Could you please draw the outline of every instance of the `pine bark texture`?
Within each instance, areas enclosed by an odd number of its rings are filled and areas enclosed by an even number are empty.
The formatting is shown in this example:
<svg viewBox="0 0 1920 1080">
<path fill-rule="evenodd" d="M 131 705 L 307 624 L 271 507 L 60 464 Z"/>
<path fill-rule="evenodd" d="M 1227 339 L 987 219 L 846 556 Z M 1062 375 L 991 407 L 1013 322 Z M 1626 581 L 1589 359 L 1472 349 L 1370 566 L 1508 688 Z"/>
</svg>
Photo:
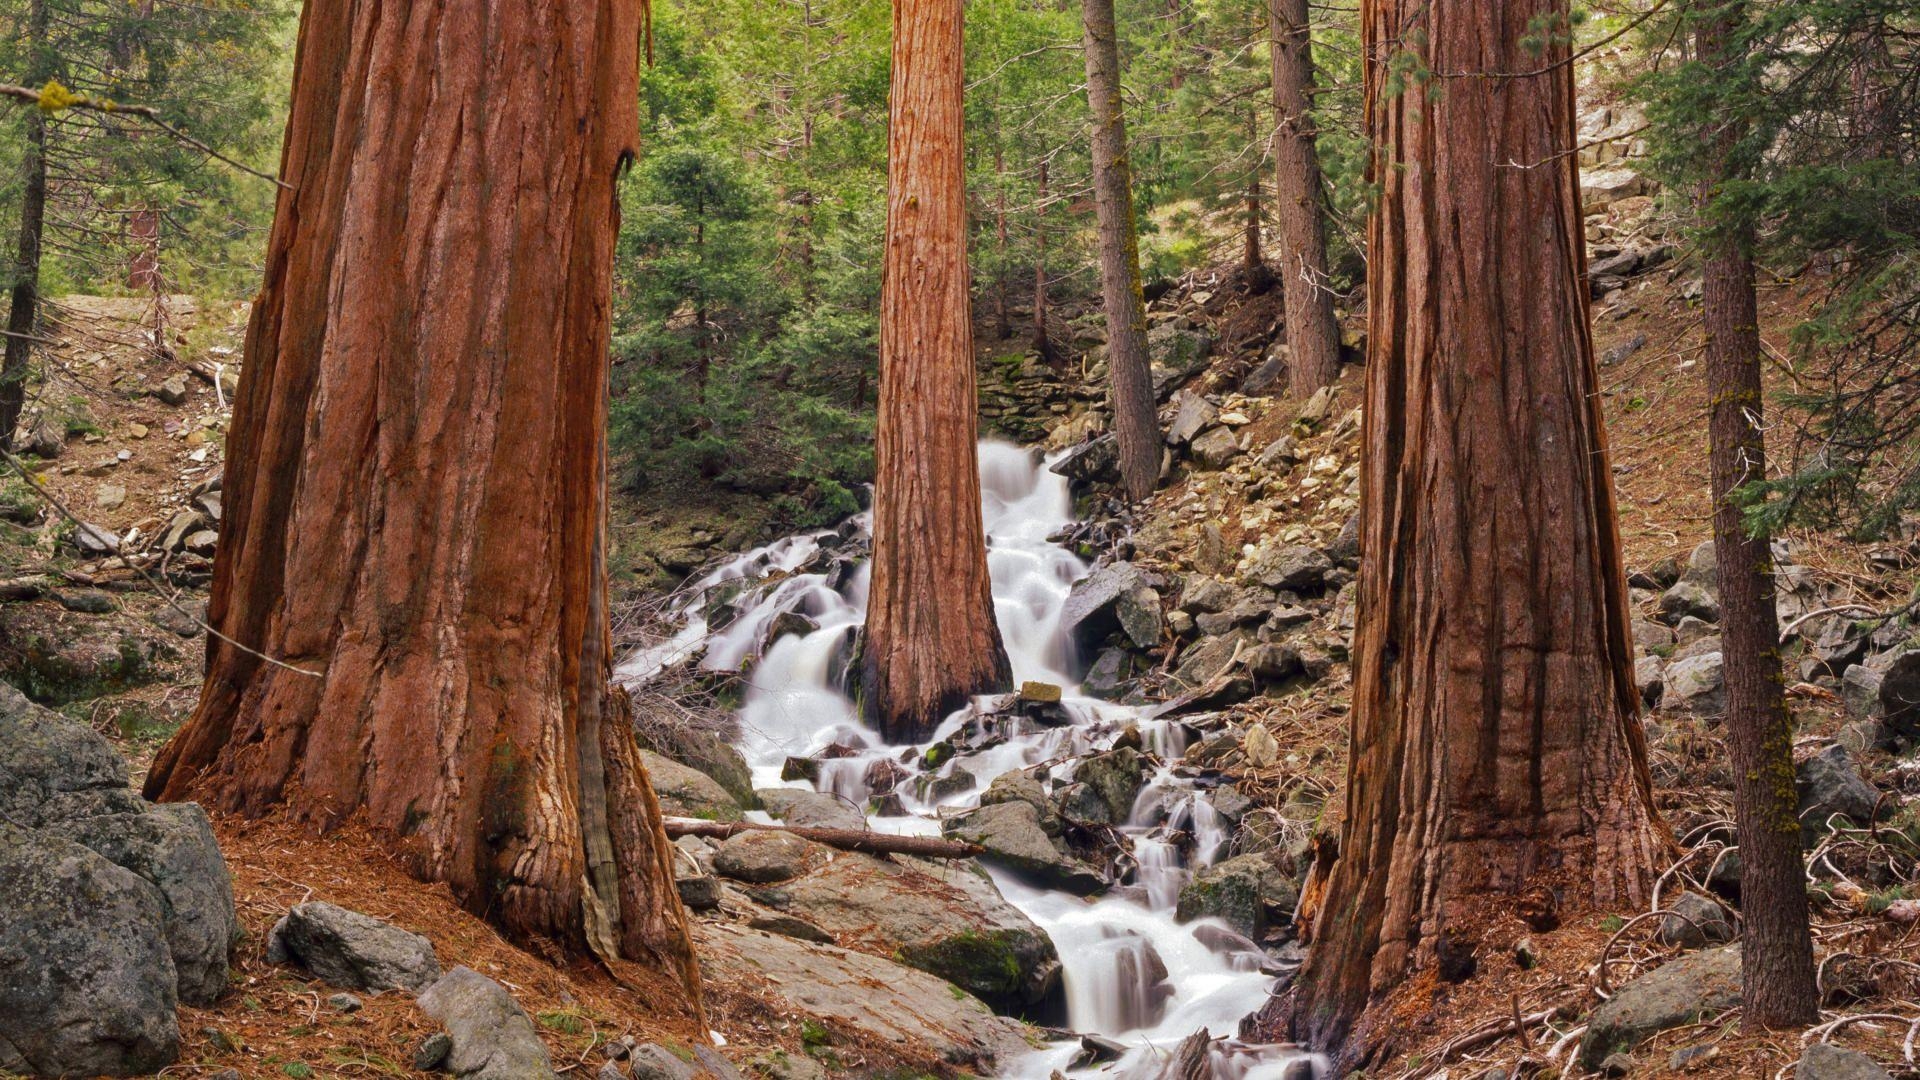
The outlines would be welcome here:
<svg viewBox="0 0 1920 1080">
<path fill-rule="evenodd" d="M 1339 851 L 1301 981 L 1270 1019 L 1349 1068 L 1378 1057 L 1395 1035 L 1382 1001 L 1418 971 L 1459 979 L 1528 928 L 1514 917 L 1528 903 L 1568 911 L 1623 909 L 1646 901 L 1667 839 L 1654 814 L 1633 677 L 1628 605 L 1589 326 L 1581 207 L 1573 155 L 1574 88 L 1564 40 L 1541 55 L 1521 44 L 1532 28 L 1568 14 L 1565 0 L 1369 0 L 1364 5 L 1367 120 L 1380 196 L 1371 225 L 1370 314 L 1362 485 L 1362 549 L 1348 792 Z M 1390 86 L 1390 67 L 1404 49 L 1444 80 L 1440 88 Z M 1518 78 L 1449 77 L 1447 73 L 1515 73 L 1550 70 Z"/>
<path fill-rule="evenodd" d="M 227 459 L 226 511 L 208 619 L 225 636 L 314 674 L 291 671 L 213 638 L 197 713 L 159 756 L 145 785 L 152 798 L 201 800 L 248 816 L 283 810 L 322 829 L 356 817 L 391 836 L 421 878 L 446 882 L 463 905 L 523 940 L 540 938 L 649 966 L 670 981 L 671 1007 L 698 1010 L 699 982 L 657 803 L 632 739 L 625 693 L 611 689 L 605 564 L 607 360 L 617 174 L 633 154 L 644 0 L 390 3 L 310 0 L 303 13 L 278 203 L 262 289 L 252 310 Z"/>
<path fill-rule="evenodd" d="M 973 695 L 1011 689 L 1011 670 L 995 618 L 987 561 L 977 454 L 977 406 L 967 258 L 963 123 L 962 0 L 896 0 L 893 11 L 888 198 L 881 311 L 880 369 L 871 590 L 862 651 L 863 711 L 890 742 L 919 742 Z"/>
<path fill-rule="evenodd" d="M 1340 340 L 1332 296 L 1327 287 L 1327 249 L 1322 211 L 1324 184 L 1316 149 L 1316 135 L 1310 112 L 1314 81 L 1308 0 L 1269 0 L 1269 17 L 1272 84 L 1277 120 L 1273 143 L 1276 180 L 1275 203 L 1283 252 L 1280 259 L 1289 359 L 1289 381 L 1293 396 L 1303 400 L 1339 378 Z"/>
<path fill-rule="evenodd" d="M 1124 115 L 1120 96 L 1121 78 L 1113 0 L 1082 0 L 1085 66 L 1093 124 L 1091 150 L 1101 288 L 1108 332 L 1107 349 L 1111 398 L 1123 486 L 1129 501 L 1149 498 L 1158 482 L 1162 450 L 1150 365 L 1144 295 L 1140 269 Z"/>
<path fill-rule="evenodd" d="M 1741 859 L 1743 1019 L 1752 1028 L 1802 1027 L 1818 1019 L 1819 997 L 1809 921 L 1793 752 L 1794 726 L 1785 698 L 1770 537 L 1748 532 L 1737 495 L 1742 486 L 1765 478 L 1764 403 L 1751 225 L 1716 228 L 1704 220 L 1703 304 L 1714 541 L 1727 698 L 1726 742 L 1733 774 L 1734 804 Z M 1708 217 L 1720 182 L 1735 178 L 1727 172 L 1741 133 L 1733 120 L 1722 117 L 1702 132 L 1710 169 L 1697 194 L 1701 213 Z M 1709 64 L 1726 63 L 1742 11 L 1732 6 L 1696 29 L 1696 54 Z"/>
<path fill-rule="evenodd" d="M 9 286 L 10 303 L 4 344 L 0 346 L 0 450 L 10 451 L 25 399 L 25 389 L 38 315 L 38 287 L 48 176 L 46 153 L 47 116 L 37 108 L 29 108 L 24 121 L 26 137 L 21 156 L 22 185 L 19 227 Z M 27 36 L 32 68 L 28 75 L 29 85 L 39 88 L 49 76 L 46 63 L 49 16 L 46 0 L 32 0 L 28 14 Z"/>
</svg>

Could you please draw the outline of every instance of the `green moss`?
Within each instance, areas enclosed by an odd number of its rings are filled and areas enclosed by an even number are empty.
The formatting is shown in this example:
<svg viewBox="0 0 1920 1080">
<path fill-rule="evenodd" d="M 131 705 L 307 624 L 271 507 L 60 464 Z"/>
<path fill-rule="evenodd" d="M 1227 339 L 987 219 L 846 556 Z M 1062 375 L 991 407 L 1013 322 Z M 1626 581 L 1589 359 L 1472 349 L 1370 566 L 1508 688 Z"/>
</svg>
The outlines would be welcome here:
<svg viewBox="0 0 1920 1080">
<path fill-rule="evenodd" d="M 1019 935 L 1010 931 L 985 932 L 964 930 L 927 946 L 901 950 L 901 960 L 908 965 L 944 978 L 961 989 L 983 997 L 1000 997 L 1018 993 L 1024 980 L 1024 968 L 1019 955 Z"/>
</svg>

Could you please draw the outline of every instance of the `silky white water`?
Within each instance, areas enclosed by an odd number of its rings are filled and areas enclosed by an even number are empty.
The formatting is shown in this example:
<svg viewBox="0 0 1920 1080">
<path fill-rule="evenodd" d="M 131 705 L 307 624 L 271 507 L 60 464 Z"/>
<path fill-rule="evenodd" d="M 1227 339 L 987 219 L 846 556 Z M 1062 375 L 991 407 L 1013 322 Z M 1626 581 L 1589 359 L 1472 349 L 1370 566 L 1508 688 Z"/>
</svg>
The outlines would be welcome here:
<svg viewBox="0 0 1920 1080">
<path fill-rule="evenodd" d="M 1136 888 L 1092 900 L 1028 885 L 996 870 L 990 871 L 1004 896 L 1051 936 L 1062 961 L 1068 1028 L 1135 1047 L 1121 1062 L 1070 1074 L 1153 1078 L 1165 1054 L 1202 1026 L 1219 1037 L 1264 1003 L 1274 979 L 1261 973 L 1260 956 L 1224 944 L 1210 949 L 1196 933 L 1205 923 L 1178 924 L 1173 917 L 1179 891 L 1192 872 L 1224 854 L 1230 839 L 1225 822 L 1209 801 L 1164 767 L 1146 779 L 1125 832 L 1133 843 Z M 735 583 L 795 570 L 869 525 L 864 515 L 841 529 L 791 537 L 731 559 L 682 590 L 681 628 L 672 639 L 627 658 L 620 676 L 638 683 L 705 647 L 700 663 L 711 670 L 738 670 L 782 613 L 797 612 L 815 620 L 817 630 L 780 637 L 750 666 L 737 744 L 754 771 L 756 786 L 794 786 L 779 779 L 786 758 L 818 754 L 830 745 L 860 748 L 859 755 L 823 761 L 817 786 L 865 805 L 867 765 L 900 754 L 862 723 L 852 702 L 834 680 L 864 614 L 869 574 L 864 562 L 848 573 L 790 573 L 769 589 L 751 591 L 722 631 L 709 633 L 706 605 Z M 1149 749 L 1171 762 L 1185 749 L 1181 728 L 1167 721 L 1139 720 L 1135 711 L 1086 697 L 1078 691 L 1083 664 L 1060 627 L 1062 606 L 1088 565 L 1048 538 L 1073 520 L 1068 484 L 1032 452 L 990 441 L 979 448 L 982 498 L 996 615 L 1016 680 L 1058 684 L 1075 724 L 1037 731 L 955 759 L 980 779 L 979 787 L 933 804 L 898 789 L 909 816 L 873 818 L 873 829 L 937 834 L 939 811 L 971 806 L 994 777 L 1044 761 L 1060 760 L 1056 775 L 1070 773 L 1072 756 L 1104 747 L 1127 721 L 1136 720 Z M 1214 1076 L 1275 1080 L 1301 1055 L 1281 1048 L 1231 1045 L 1214 1051 Z M 1043 1078 L 1068 1066 L 1080 1047 L 1075 1040 L 1002 1065 L 1001 1076 Z M 950 716 L 932 742 L 959 730 L 968 712 Z M 1183 856 L 1175 832 L 1191 834 L 1190 855 Z"/>
</svg>

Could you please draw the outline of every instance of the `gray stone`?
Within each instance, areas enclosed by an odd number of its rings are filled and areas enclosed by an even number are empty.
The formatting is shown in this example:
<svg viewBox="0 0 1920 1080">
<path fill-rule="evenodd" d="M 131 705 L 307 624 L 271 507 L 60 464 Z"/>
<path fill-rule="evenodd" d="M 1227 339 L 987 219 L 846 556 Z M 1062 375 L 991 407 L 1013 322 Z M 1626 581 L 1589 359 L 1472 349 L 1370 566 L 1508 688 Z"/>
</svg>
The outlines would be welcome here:
<svg viewBox="0 0 1920 1080">
<path fill-rule="evenodd" d="M 166 404 L 176 406 L 183 404 L 187 398 L 188 388 L 185 376 L 177 373 L 163 380 L 154 390 L 154 395 Z"/>
<path fill-rule="evenodd" d="M 446 1033 L 440 1032 L 428 1036 L 415 1051 L 413 1058 L 413 1066 L 418 1071 L 438 1071 L 443 1067 L 451 1051 L 453 1041 Z"/>
<path fill-rule="evenodd" d="M 853 804 L 830 793 L 794 788 L 759 789 L 756 793 L 766 811 L 775 818 L 793 827 L 831 828 L 860 830 L 867 827 L 866 816 Z"/>
<path fill-rule="evenodd" d="M 351 1014 L 359 1011 L 363 1006 L 361 999 L 352 994 L 342 992 L 329 995 L 327 999 L 327 1004 L 338 1012 Z"/>
<path fill-rule="evenodd" d="M 831 1073 L 821 1064 L 809 1056 L 790 1054 L 782 1050 L 776 1049 L 756 1056 L 747 1063 L 751 1072 L 767 1080 L 831 1080 Z"/>
<path fill-rule="evenodd" d="M 1190 451 L 1195 461 L 1209 469 L 1220 470 L 1243 453 L 1236 434 L 1231 428 L 1217 427 L 1204 433 L 1192 441 Z"/>
<path fill-rule="evenodd" d="M 435 981 L 418 998 L 419 1007 L 443 1026 L 452 1042 L 444 1064 L 455 1076 L 489 1080 L 550 1080 L 556 1076 L 548 1054 L 527 1015 L 500 984 L 462 965 Z"/>
<path fill-rule="evenodd" d="M 1635 662 L 1635 683 L 1643 702 L 1650 705 L 1660 702 L 1664 691 L 1666 662 L 1657 656 L 1640 656 Z"/>
<path fill-rule="evenodd" d="M 1698 544 L 1690 551 L 1687 562 L 1681 573 L 1681 580 L 1696 582 L 1709 588 L 1717 588 L 1717 562 L 1713 540 L 1707 540 Z"/>
<path fill-rule="evenodd" d="M 1115 483 L 1120 479 L 1118 467 L 1119 458 L 1117 436 L 1110 433 L 1097 437 L 1074 448 L 1051 467 L 1051 471 L 1064 476 L 1079 486 L 1097 483 Z"/>
<path fill-rule="evenodd" d="M 1686 893 L 1669 906 L 1673 913 L 1662 917 L 1657 932 L 1658 939 L 1664 944 L 1687 949 L 1697 949 L 1734 940 L 1734 930 L 1725 908 L 1716 901 L 1696 893 Z"/>
<path fill-rule="evenodd" d="M 45 830 L 26 830 L 0 819 L 0 989 L 0 1070 L 50 1076 L 151 1074 L 175 1062 L 180 1049 L 175 972 L 165 936 L 164 901 L 154 886 L 88 849 Z"/>
<path fill-rule="evenodd" d="M 1183 392 L 1178 397 L 1178 407 L 1166 437 L 1168 444 L 1174 446 L 1184 446 L 1217 420 L 1219 409 L 1197 393 Z"/>
<path fill-rule="evenodd" d="M 1679 623 L 1683 618 L 1692 617 L 1717 624 L 1721 617 L 1720 604 L 1711 587 L 1696 581 L 1684 578 L 1660 595 L 1659 608 L 1662 617 L 1671 624 Z"/>
<path fill-rule="evenodd" d="M 1705 717 L 1721 716 L 1725 713 L 1726 701 L 1722 654 L 1710 653 L 1675 662 L 1667 666 L 1664 673 L 1661 709 L 1668 711 L 1678 711 Z"/>
<path fill-rule="evenodd" d="M 1226 612 L 1238 602 L 1240 595 L 1238 590 L 1210 576 L 1202 574 L 1188 574 L 1183 582 L 1179 605 L 1180 609 L 1193 614 Z"/>
<path fill-rule="evenodd" d="M 676 878 L 676 890 L 683 904 L 689 909 L 697 912 L 714 910 L 720 906 L 723 895 L 723 887 L 719 878 L 707 875 Z"/>
<path fill-rule="evenodd" d="M 838 943 L 834 935 L 811 922 L 794 916 L 782 914 L 764 914 L 751 917 L 747 924 L 750 928 L 796 939 L 830 945 Z"/>
<path fill-rule="evenodd" d="M 1658 649 L 1669 649 L 1676 644 L 1675 631 L 1671 628 L 1659 623 L 1637 618 L 1632 624 L 1632 634 L 1636 652 L 1648 652 Z"/>
<path fill-rule="evenodd" d="M 1684 643 L 1678 646 L 1672 654 L 1671 659 L 1677 661 L 1724 652 L 1722 638 L 1717 634 L 1708 633 L 1697 637 L 1691 637 L 1684 633 L 1679 636 Z"/>
<path fill-rule="evenodd" d="M 72 544 L 83 554 L 91 556 L 107 555 L 117 553 L 121 541 L 118 535 L 103 527 L 93 524 L 83 524 L 75 527 L 71 534 Z"/>
<path fill-rule="evenodd" d="M 270 931 L 267 952 L 269 963 L 297 963 L 326 983 L 345 989 L 373 992 L 391 989 L 421 990 L 442 975 L 430 940 L 383 921 L 324 901 L 313 901 L 294 906 Z"/>
<path fill-rule="evenodd" d="M 1073 774 L 1073 780 L 1087 788 L 1106 811 L 1103 821 L 1116 825 L 1125 824 L 1129 819 L 1144 778 L 1143 756 L 1131 748 L 1123 748 L 1081 759 Z"/>
<path fill-rule="evenodd" d="M 1799 815 L 1805 837 L 1810 840 L 1826 833 L 1828 820 L 1836 814 L 1842 815 L 1857 825 L 1869 825 L 1881 803 L 1879 792 L 1861 778 L 1846 747 L 1835 745 L 1800 763 L 1796 770 L 1796 784 L 1799 797 Z"/>
<path fill-rule="evenodd" d="M 1920 650 L 1898 652 L 1888 657 L 1875 657 L 1869 664 L 1884 672 L 1879 689 L 1880 710 L 1891 735 L 1911 741 L 1920 740 Z"/>
<path fill-rule="evenodd" d="M 1687 954 L 1620 988 L 1614 997 L 1599 1006 L 1589 1017 L 1587 1034 L 1581 1040 L 1579 1058 L 1585 1068 L 1596 1069 L 1614 1053 L 1629 1052 L 1644 1040 L 1660 1032 L 1711 1017 L 1741 1004 L 1740 954 L 1738 946 L 1727 946 Z"/>
<path fill-rule="evenodd" d="M 1061 629 L 1072 636 L 1077 646 L 1091 652 L 1116 631 L 1126 630 L 1130 637 L 1136 631 L 1144 633 L 1148 630 L 1145 614 L 1139 610 L 1147 604 L 1141 591 L 1153 591 L 1153 578 L 1129 562 L 1117 562 L 1098 567 L 1072 586 L 1061 612 Z M 1121 609 L 1123 600 L 1136 612 L 1134 627 L 1123 626 Z M 1157 596 L 1151 603 L 1156 614 L 1159 606 Z"/>
<path fill-rule="evenodd" d="M 948 837 L 981 845 L 985 850 L 981 860 L 1004 868 L 1036 885 L 1087 895 L 1107 887 L 1104 876 L 1068 853 L 1048 835 L 1034 806 L 1021 800 L 983 806 L 965 815 L 944 820 L 942 830 Z"/>
<path fill-rule="evenodd" d="M 1871 1058 L 1861 1053 L 1824 1043 L 1816 1043 L 1807 1047 L 1795 1067 L 1794 1080 L 1890 1080 L 1890 1074 Z"/>
<path fill-rule="evenodd" d="M 1248 579 L 1271 588 L 1300 593 L 1318 592 L 1324 584 L 1327 573 L 1333 569 L 1332 561 L 1320 550 L 1303 545 L 1267 543 L 1258 548 L 1250 558 L 1246 574 Z"/>
<path fill-rule="evenodd" d="M 1885 673 L 1858 664 L 1846 668 L 1841 677 L 1841 696 L 1847 714 L 1857 719 L 1876 719 L 1883 715 L 1880 694 Z"/>
<path fill-rule="evenodd" d="M 1180 892 L 1176 916 L 1181 923 L 1202 918 L 1219 918 L 1239 933 L 1256 940 L 1262 937 L 1269 926 L 1281 924 L 1291 918 L 1293 909 L 1298 902 L 1298 893 L 1290 876 L 1284 874 L 1264 853 L 1237 857 L 1198 871 Z"/>
<path fill-rule="evenodd" d="M 756 830 L 741 833 L 724 841 L 714 856 L 713 865 L 716 872 L 728 878 L 753 884 L 766 884 L 790 880 L 806 872 L 815 864 L 825 860 L 827 848 L 791 834 L 777 831 Z"/>
<path fill-rule="evenodd" d="M 645 769 L 654 787 L 664 815 L 719 821 L 738 821 L 743 813 L 743 808 L 733 795 L 717 781 L 703 772 L 650 751 L 642 750 L 641 755 Z"/>
<path fill-rule="evenodd" d="M 724 923 L 703 922 L 694 926 L 696 952 L 704 971 L 717 981 L 750 984 L 777 1014 L 817 1024 L 830 1043 L 837 1040 L 914 1048 L 949 1064 L 988 1074 L 995 1062 L 1029 1051 L 1019 1023 L 995 1014 L 980 1001 L 937 977 L 875 955 L 767 934 Z"/>
<path fill-rule="evenodd" d="M 11 686 L 0 682 L 0 815 L 31 827 L 42 824 L 40 807 L 60 794 L 98 789 L 127 790 L 128 777 L 124 759 L 106 739 L 85 725 L 73 722 L 49 710 L 33 704 Z"/>
</svg>

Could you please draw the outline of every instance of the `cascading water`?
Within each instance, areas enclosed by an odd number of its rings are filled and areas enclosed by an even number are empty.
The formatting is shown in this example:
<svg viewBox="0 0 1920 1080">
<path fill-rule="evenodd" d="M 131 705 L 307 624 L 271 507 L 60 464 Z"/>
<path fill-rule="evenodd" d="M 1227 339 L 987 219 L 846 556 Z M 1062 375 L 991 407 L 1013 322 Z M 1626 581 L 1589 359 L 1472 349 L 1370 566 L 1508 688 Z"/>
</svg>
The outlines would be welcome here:
<svg viewBox="0 0 1920 1080">
<path fill-rule="evenodd" d="M 1273 982 L 1265 957 L 1219 923 L 1176 923 L 1174 905 L 1190 873 L 1222 856 L 1230 840 L 1225 822 L 1208 798 L 1163 766 L 1143 785 L 1123 833 L 1131 844 L 1135 887 L 1092 900 L 1039 888 L 990 869 L 1003 896 L 1051 936 L 1062 960 L 1069 1028 L 1103 1036 L 1134 1048 L 1097 1075 L 1144 1079 L 1156 1076 L 1172 1047 L 1200 1028 L 1224 1034 L 1263 1003 Z M 869 573 L 864 561 L 834 555 L 867 532 L 864 514 L 833 530 L 785 539 L 728 561 L 684 588 L 676 636 L 627 658 L 619 675 L 636 683 L 694 655 L 711 670 L 739 670 L 783 617 L 804 616 L 811 629 L 777 636 L 752 665 L 739 717 L 738 746 L 753 769 L 757 787 L 792 786 L 780 779 L 785 760 L 825 752 L 816 786 L 864 805 L 871 789 L 870 770 L 901 755 L 865 725 L 837 679 L 864 614 Z M 1034 453 L 1001 443 L 983 443 L 979 455 L 996 615 L 1017 682 L 1038 681 L 1063 687 L 1063 707 L 1075 723 L 1022 734 L 955 759 L 984 786 L 1004 773 L 1051 761 L 1055 778 L 1066 780 L 1077 756 L 1102 748 L 1131 721 L 1150 750 L 1170 762 L 1185 750 L 1181 727 L 1079 694 L 1072 644 L 1059 624 L 1071 587 L 1090 568 L 1050 538 L 1073 521 L 1069 488 Z M 1297 1050 L 1227 1044 L 1212 1051 L 1212 1076 L 1250 1080 L 1290 1080 L 1303 1074 Z M 939 814 L 976 803 L 980 789 L 921 797 L 907 784 L 896 792 L 904 815 L 871 818 L 876 831 L 937 833 Z M 1080 1047 L 1071 1041 L 1002 1065 L 1002 1076 L 1041 1078 L 1068 1069 Z M 949 717 L 934 741 L 949 737 L 967 721 L 968 709 Z"/>
</svg>

